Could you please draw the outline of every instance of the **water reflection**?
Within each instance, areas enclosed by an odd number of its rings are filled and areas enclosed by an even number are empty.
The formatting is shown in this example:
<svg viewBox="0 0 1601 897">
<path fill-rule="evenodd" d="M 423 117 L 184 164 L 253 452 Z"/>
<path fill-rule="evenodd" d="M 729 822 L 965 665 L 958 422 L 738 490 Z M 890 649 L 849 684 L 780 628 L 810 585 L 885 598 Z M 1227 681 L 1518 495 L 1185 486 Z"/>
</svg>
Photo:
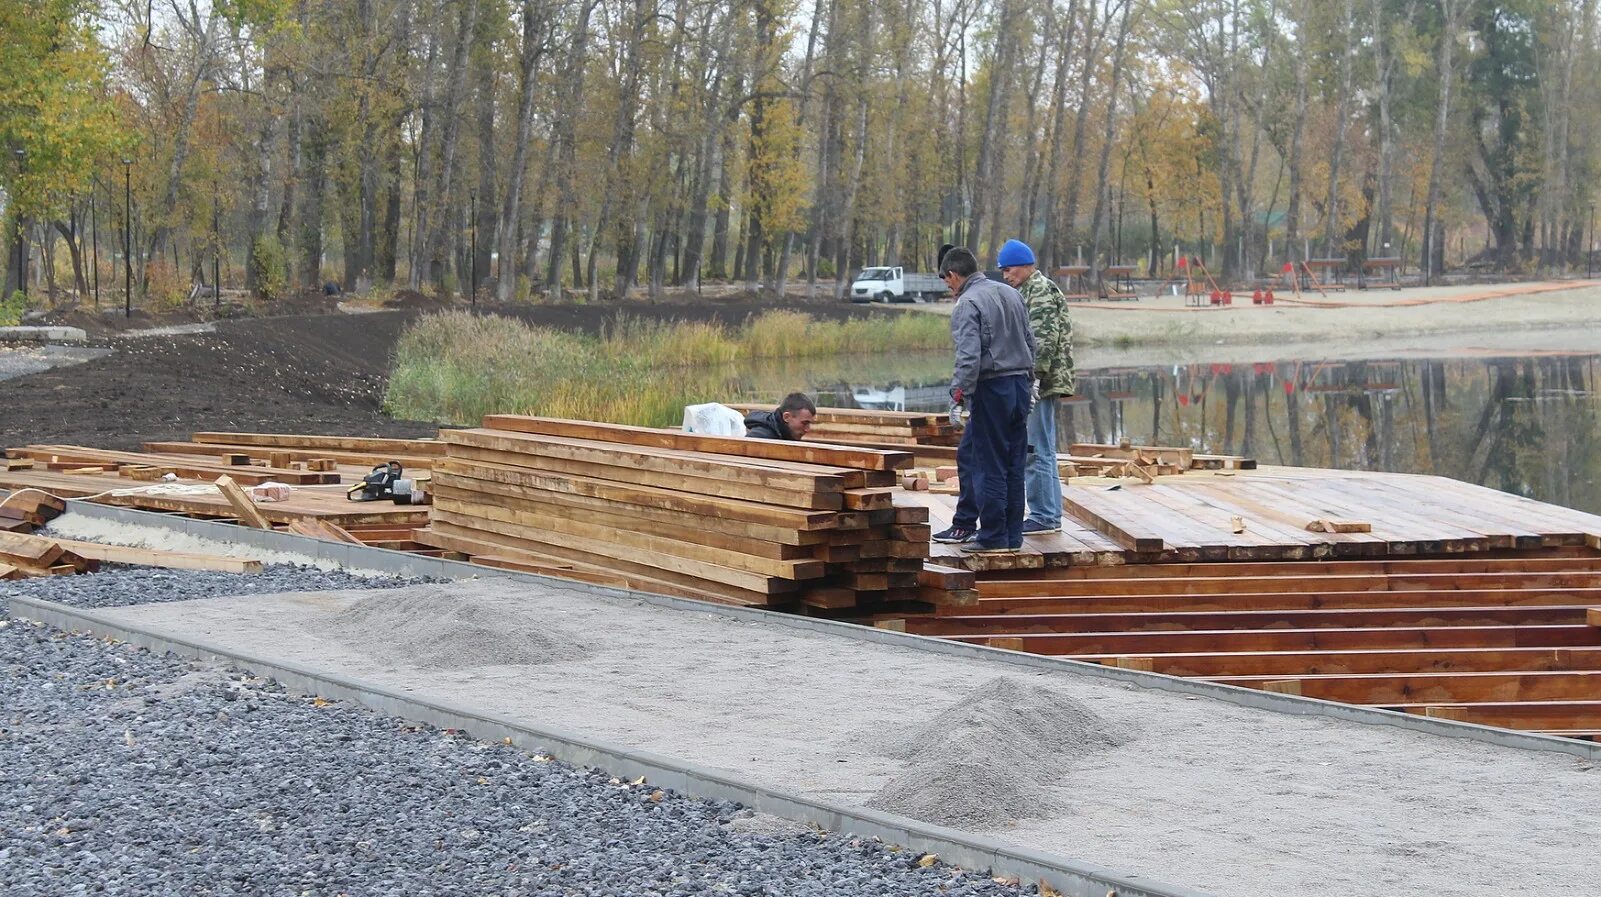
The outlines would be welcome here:
<svg viewBox="0 0 1601 897">
<path fill-rule="evenodd" d="M 1138 443 L 1191 446 L 1202 451 L 1255 456 L 1264 463 L 1440 474 L 1591 512 L 1601 512 L 1598 400 L 1593 391 L 1597 355 L 1552 353 L 1542 355 L 1109 368 L 1079 372 L 1080 394 L 1061 404 L 1059 431 L 1063 449 L 1073 442 L 1113 442 L 1126 438 Z M 811 383 L 825 404 L 945 411 L 945 372 L 930 358 L 897 377 Z"/>
</svg>

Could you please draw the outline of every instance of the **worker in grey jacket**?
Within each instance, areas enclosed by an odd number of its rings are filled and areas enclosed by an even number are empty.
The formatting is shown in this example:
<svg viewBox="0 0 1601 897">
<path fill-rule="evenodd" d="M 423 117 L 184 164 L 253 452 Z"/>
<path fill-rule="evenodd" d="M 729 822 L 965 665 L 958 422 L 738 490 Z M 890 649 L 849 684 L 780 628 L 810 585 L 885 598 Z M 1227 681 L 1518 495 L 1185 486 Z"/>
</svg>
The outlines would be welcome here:
<svg viewBox="0 0 1601 897">
<path fill-rule="evenodd" d="M 1025 302 L 1014 288 L 980 274 L 974 254 L 958 246 L 945 254 L 939 266 L 940 276 L 958 298 L 950 323 L 956 358 L 951 390 L 952 403 L 969 408 L 969 419 L 958 448 L 957 463 L 962 497 L 952 527 L 935 537 L 941 542 L 964 542 L 963 550 L 982 554 L 1020 550 L 1025 509 L 1024 473 L 1027 457 L 1027 417 L 1030 411 L 1035 347 Z"/>
</svg>

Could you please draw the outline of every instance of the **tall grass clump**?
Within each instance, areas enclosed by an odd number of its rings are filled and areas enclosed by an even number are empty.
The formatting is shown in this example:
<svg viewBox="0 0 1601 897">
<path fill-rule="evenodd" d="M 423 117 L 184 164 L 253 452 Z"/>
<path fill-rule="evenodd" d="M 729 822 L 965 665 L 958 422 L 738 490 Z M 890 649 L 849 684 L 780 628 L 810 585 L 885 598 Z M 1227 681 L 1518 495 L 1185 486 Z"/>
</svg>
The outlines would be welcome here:
<svg viewBox="0 0 1601 897">
<path fill-rule="evenodd" d="M 386 411 L 400 417 L 471 425 L 489 413 L 521 413 L 660 426 L 678 422 L 685 405 L 709 401 L 730 401 L 751 389 L 743 360 L 886 354 L 948 347 L 948 320 L 942 316 L 911 313 L 868 320 L 821 322 L 801 313 L 776 311 L 759 315 L 737 329 L 704 322 L 651 321 L 621 316 L 599 338 L 534 326 L 509 318 L 453 312 L 422 316 L 401 335 L 385 402 Z"/>
</svg>

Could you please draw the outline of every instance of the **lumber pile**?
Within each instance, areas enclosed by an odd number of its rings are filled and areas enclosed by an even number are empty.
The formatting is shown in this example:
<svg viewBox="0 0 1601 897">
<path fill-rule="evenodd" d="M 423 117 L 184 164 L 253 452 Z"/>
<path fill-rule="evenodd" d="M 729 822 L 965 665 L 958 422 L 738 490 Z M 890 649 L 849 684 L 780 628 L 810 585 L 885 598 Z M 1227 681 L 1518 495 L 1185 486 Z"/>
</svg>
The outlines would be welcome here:
<svg viewBox="0 0 1601 897">
<path fill-rule="evenodd" d="M 406 439 L 233 432 L 198 432 L 192 434 L 189 442 L 148 442 L 144 444 L 145 452 L 228 459 L 227 463 L 282 467 L 303 464 L 316 471 L 322 465 L 346 464 L 372 467 L 395 460 L 408 470 L 429 470 L 433 462 L 444 455 L 444 444 L 436 439 Z"/>
<path fill-rule="evenodd" d="M 414 532 L 414 540 L 488 565 L 746 606 L 786 606 L 832 611 L 920 600 L 930 534 L 927 508 L 895 505 L 899 469 L 911 464 L 910 453 L 802 442 L 785 442 L 691 434 L 679 431 L 510 415 L 491 415 L 478 428 L 442 432 L 445 454 L 433 467 L 434 504 L 429 527 Z"/>
<path fill-rule="evenodd" d="M 819 407 L 807 439 L 822 442 L 869 442 L 897 446 L 929 445 L 938 446 L 955 446 L 960 440 L 960 430 L 951 424 L 947 415 L 927 412 L 901 412 Z M 729 406 L 743 413 L 774 410 L 774 405 L 734 404 Z"/>
<path fill-rule="evenodd" d="M 61 498 L 36 489 L 25 489 L 16 491 L 0 499 L 0 532 L 6 532 L 27 534 L 44 525 L 66 511 L 66 504 Z"/>
<path fill-rule="evenodd" d="M 97 561 L 69 551 L 57 540 L 13 532 L 0 532 L 0 580 L 15 580 L 34 577 L 61 575 L 73 575 L 92 571 L 98 568 Z"/>
<path fill-rule="evenodd" d="M 7 458 L 32 460 L 34 470 L 93 473 L 113 472 L 133 480 L 157 480 L 168 474 L 178 477 L 214 481 L 218 476 L 228 475 L 240 484 L 255 485 L 271 481 L 294 485 L 338 484 L 341 474 L 330 465 L 319 465 L 328 469 L 289 468 L 289 459 L 283 459 L 284 466 L 255 466 L 221 457 L 199 456 L 181 454 L 124 452 L 73 445 L 28 445 L 5 449 Z"/>
</svg>

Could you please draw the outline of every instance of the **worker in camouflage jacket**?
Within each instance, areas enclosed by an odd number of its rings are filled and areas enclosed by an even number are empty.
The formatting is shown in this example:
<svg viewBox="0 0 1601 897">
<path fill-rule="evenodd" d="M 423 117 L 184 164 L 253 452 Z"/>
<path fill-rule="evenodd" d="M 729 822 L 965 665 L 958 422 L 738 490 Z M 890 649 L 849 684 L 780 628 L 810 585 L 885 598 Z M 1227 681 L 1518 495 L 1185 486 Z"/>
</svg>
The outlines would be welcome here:
<svg viewBox="0 0 1601 897">
<path fill-rule="evenodd" d="M 1039 269 L 1032 249 L 1026 244 L 1016 239 L 1005 242 L 996 258 L 1003 280 L 1019 291 L 1027 305 L 1031 329 L 1037 347 L 1034 372 L 1039 397 L 1028 417 L 1029 457 L 1025 477 L 1027 513 L 1023 531 L 1025 535 L 1055 532 L 1061 529 L 1062 495 L 1056 460 L 1057 444 L 1056 424 L 1059 398 L 1074 395 L 1075 375 L 1072 351 L 1072 328 L 1065 297 L 1059 286 Z"/>
</svg>

